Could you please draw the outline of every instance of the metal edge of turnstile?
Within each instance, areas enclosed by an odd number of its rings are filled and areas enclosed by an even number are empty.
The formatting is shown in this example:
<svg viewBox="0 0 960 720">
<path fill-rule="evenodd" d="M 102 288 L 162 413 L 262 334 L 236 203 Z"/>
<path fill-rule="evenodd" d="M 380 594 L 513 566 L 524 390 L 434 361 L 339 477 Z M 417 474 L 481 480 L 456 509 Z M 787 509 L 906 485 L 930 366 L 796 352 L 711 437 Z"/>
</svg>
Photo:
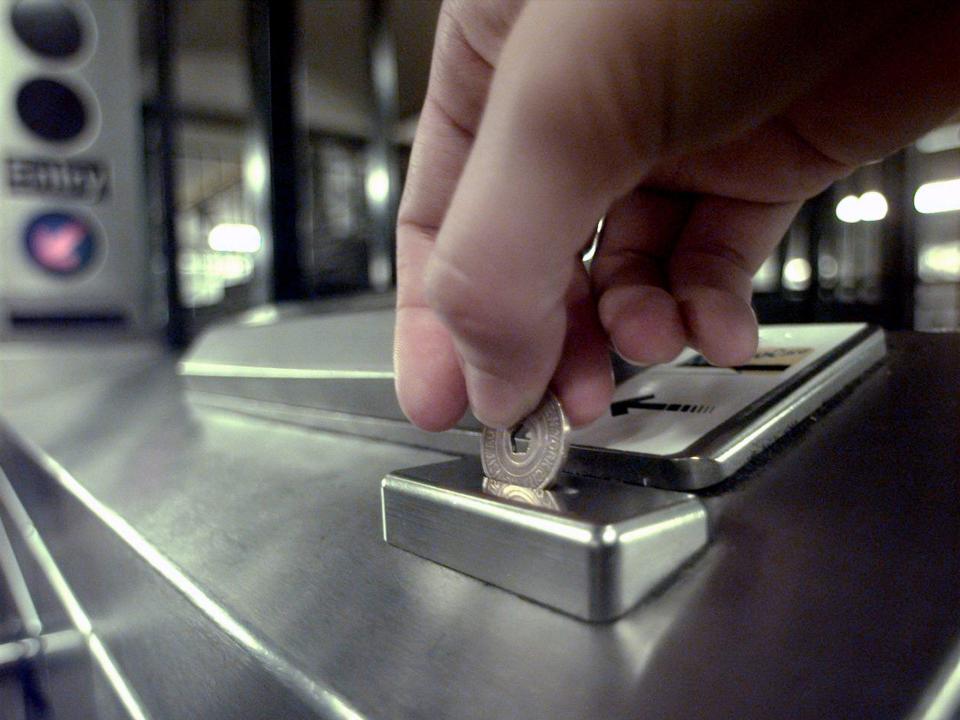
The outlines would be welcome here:
<svg viewBox="0 0 960 720">
<path fill-rule="evenodd" d="M 263 334 L 268 330 L 275 333 L 292 328 L 223 326 L 208 332 L 179 366 L 189 401 L 199 405 L 314 428 L 463 455 L 477 453 L 480 426 L 469 412 L 454 429 L 441 433 L 423 431 L 406 421 L 396 397 L 389 338 L 389 312 L 354 314 L 349 327 L 366 349 L 364 357 L 352 357 L 348 350 L 319 352 L 315 358 L 301 348 L 282 365 L 278 362 L 291 333 L 274 337 Z M 869 326 L 789 385 L 747 408 L 684 451 L 669 456 L 629 453 L 573 443 L 566 467 L 573 473 L 671 490 L 691 491 L 703 489 L 729 478 L 755 456 L 882 360 L 886 352 L 883 330 Z M 297 343 L 304 342 L 302 335 L 324 338 L 324 327 L 333 321 L 329 315 L 294 318 L 300 325 Z M 269 352 L 262 347 L 273 343 L 278 346 Z M 239 361 L 249 355 L 250 363 Z"/>
<path fill-rule="evenodd" d="M 511 488 L 506 496 L 490 494 L 478 458 L 467 458 L 397 471 L 383 478 L 381 493 L 384 540 L 395 546 L 583 620 L 601 622 L 614 620 L 624 614 L 708 543 L 707 513 L 701 501 L 693 495 L 569 475 L 562 476 L 559 487 L 545 491 Z"/>
<path fill-rule="evenodd" d="M 97 712 L 112 718 L 199 717 L 215 706 L 224 718 L 263 718 L 263 707 L 278 717 L 317 717 L 355 720 L 364 717 L 347 699 L 301 668 L 201 587 L 119 515 L 106 506 L 49 455 L 0 421 L 0 516 L 17 535 L 18 540 L 65 607 L 80 642 L 89 651 L 97 670 L 92 677 L 98 686 Z M 175 674 L 175 697 L 171 691 L 169 668 L 181 666 L 183 649 L 190 648 L 192 663 L 210 672 Z"/>
<path fill-rule="evenodd" d="M 627 453 L 572 444 L 567 469 L 575 473 L 672 490 L 692 491 L 705 489 L 730 478 L 753 458 L 774 443 L 793 427 L 806 419 L 816 410 L 882 362 L 886 354 L 885 334 L 881 328 L 869 326 L 838 348 L 820 366 L 813 369 L 795 383 L 760 400 L 728 420 L 714 431 L 681 452 L 662 456 Z"/>
<path fill-rule="evenodd" d="M 831 398 L 876 366 L 886 354 L 885 337 L 877 328 L 866 328 L 816 370 L 776 395 L 767 396 L 701 443 L 702 455 L 649 458 L 609 453 L 604 467 L 590 465 L 589 460 L 598 454 L 582 453 L 568 465 L 564 483 L 557 492 L 540 491 L 540 496 L 504 498 L 488 492 L 480 463 L 475 457 L 394 472 L 385 477 L 382 484 L 383 537 L 390 544 L 587 621 L 611 621 L 628 611 L 675 572 L 709 542 L 709 519 L 703 503 L 695 496 L 679 490 L 708 487 L 726 479 Z M 613 514 L 597 513 L 596 503 L 618 510 Z M 674 471 L 674 475 L 651 476 L 657 469 Z M 691 467 L 708 472 L 689 473 Z"/>
</svg>

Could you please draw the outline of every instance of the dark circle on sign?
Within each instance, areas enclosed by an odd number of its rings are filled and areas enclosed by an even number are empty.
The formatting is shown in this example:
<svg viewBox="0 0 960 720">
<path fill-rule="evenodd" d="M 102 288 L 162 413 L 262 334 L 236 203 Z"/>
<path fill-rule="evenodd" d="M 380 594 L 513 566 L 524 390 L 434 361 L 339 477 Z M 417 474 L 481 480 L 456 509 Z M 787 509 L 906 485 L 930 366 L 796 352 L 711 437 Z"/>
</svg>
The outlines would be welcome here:
<svg viewBox="0 0 960 720">
<path fill-rule="evenodd" d="M 39 78 L 26 82 L 20 89 L 17 95 L 17 112 L 23 124 L 43 139 L 55 142 L 69 141 L 78 136 L 87 125 L 87 110 L 79 95 L 72 89 L 59 81 L 48 78 Z"/>
<path fill-rule="evenodd" d="M 11 13 L 12 25 L 18 37 L 26 46 L 39 55 L 54 59 L 64 59 L 73 56 L 82 48 L 84 39 L 81 22 L 73 8 L 62 0 L 20 0 L 14 6 Z"/>
<path fill-rule="evenodd" d="M 37 216 L 30 222 L 24 234 L 24 243 L 27 254 L 35 264 L 47 272 L 60 277 L 72 276 L 80 273 L 89 267 L 98 254 L 98 239 L 89 222 L 75 215 L 61 212 L 54 212 Z"/>
</svg>

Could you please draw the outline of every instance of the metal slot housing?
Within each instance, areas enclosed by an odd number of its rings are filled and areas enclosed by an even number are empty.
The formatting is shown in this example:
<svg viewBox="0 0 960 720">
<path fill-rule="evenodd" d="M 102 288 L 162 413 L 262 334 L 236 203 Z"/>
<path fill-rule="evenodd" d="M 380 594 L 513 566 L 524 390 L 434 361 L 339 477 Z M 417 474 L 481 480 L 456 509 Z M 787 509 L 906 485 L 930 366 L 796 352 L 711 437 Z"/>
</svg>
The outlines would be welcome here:
<svg viewBox="0 0 960 720">
<path fill-rule="evenodd" d="M 566 475 L 557 489 L 529 494 L 526 502 L 491 494 L 485 484 L 479 460 L 473 457 L 392 472 L 382 480 L 382 513 L 384 538 L 390 544 L 584 620 L 610 621 L 625 613 L 708 542 L 707 514 L 700 500 L 688 494 Z"/>
</svg>

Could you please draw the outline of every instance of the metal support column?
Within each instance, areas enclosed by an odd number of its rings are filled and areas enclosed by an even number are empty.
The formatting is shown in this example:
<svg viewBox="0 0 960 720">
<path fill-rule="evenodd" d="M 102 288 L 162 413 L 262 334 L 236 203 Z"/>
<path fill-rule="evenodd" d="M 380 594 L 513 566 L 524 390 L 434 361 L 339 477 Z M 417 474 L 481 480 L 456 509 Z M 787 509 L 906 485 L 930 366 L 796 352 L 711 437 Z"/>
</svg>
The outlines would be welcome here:
<svg viewBox="0 0 960 720">
<path fill-rule="evenodd" d="M 917 151 L 911 146 L 888 158 L 883 165 L 883 186 L 885 194 L 890 198 L 887 228 L 882 249 L 882 295 L 883 299 L 882 322 L 887 329 L 911 329 L 914 325 L 917 261 L 916 238 L 916 215 L 913 209 L 913 183 L 909 182 L 912 168 L 911 153 L 915 155 Z"/>
<path fill-rule="evenodd" d="M 390 28 L 387 0 L 370 0 L 367 34 L 368 66 L 373 104 L 371 142 L 368 149 L 365 182 L 367 203 L 372 223 L 368 260 L 370 285 L 376 290 L 383 291 L 392 287 L 395 273 L 394 260 L 394 241 L 397 206 L 399 197 L 399 167 L 393 141 L 393 135 L 397 111 L 397 70 L 396 49 Z"/>
<path fill-rule="evenodd" d="M 298 213 L 299 205 L 299 150 L 300 135 L 296 120 L 296 101 L 295 84 L 297 48 L 296 3 L 291 1 L 248 0 L 247 13 L 254 114 L 254 144 L 259 146 L 265 167 L 264 179 L 257 199 L 263 223 L 261 229 L 271 253 L 272 298 L 277 301 L 298 299 L 304 297 L 304 274 L 300 254 Z"/>
<path fill-rule="evenodd" d="M 175 181 L 174 155 L 175 149 L 176 95 L 173 72 L 175 15 L 171 0 L 156 0 L 154 4 L 157 51 L 157 108 L 158 145 L 157 150 L 161 204 L 163 254 L 166 267 L 166 289 L 167 311 L 166 334 L 167 342 L 174 348 L 184 348 L 189 340 L 186 314 L 181 301 L 178 267 L 178 245 L 176 232 Z"/>
</svg>

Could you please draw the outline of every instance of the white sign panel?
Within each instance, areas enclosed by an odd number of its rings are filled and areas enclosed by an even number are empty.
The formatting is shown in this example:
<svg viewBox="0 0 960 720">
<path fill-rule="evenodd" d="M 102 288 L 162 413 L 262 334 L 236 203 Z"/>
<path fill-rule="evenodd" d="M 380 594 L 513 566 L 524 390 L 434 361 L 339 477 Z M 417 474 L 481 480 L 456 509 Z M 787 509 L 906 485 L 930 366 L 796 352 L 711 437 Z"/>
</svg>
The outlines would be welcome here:
<svg viewBox="0 0 960 720">
<path fill-rule="evenodd" d="M 610 413 L 592 424 L 573 433 L 571 442 L 578 446 L 662 456 L 681 453 L 720 425 L 769 393 L 794 378 L 826 355 L 865 329 L 864 323 L 851 324 L 766 326 L 761 328 L 758 352 L 747 364 L 736 368 L 719 368 L 711 366 L 695 351 L 688 349 L 672 362 L 652 367 L 625 381 L 617 387 Z"/>
</svg>

